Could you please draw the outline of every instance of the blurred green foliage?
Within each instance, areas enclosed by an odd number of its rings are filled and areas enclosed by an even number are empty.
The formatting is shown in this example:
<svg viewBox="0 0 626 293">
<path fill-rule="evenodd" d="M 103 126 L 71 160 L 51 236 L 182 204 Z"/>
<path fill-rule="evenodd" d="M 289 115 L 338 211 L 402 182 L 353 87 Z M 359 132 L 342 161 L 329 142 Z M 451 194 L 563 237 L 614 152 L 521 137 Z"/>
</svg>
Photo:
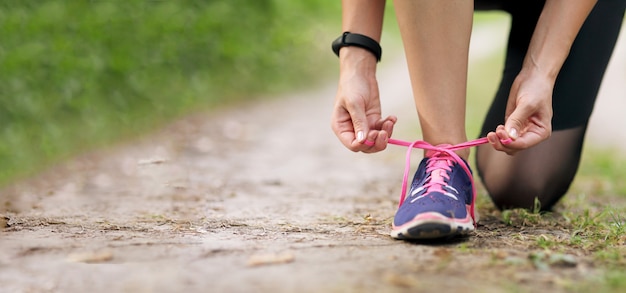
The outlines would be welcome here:
<svg viewBox="0 0 626 293">
<path fill-rule="evenodd" d="M 21 0 L 0 2 L 0 186 L 21 175 L 26 175 L 69 155 L 140 134 L 184 114 L 243 99 L 293 88 L 335 69 L 328 50 L 331 38 L 339 31 L 340 1 L 238 0 L 94 0 Z"/>
</svg>

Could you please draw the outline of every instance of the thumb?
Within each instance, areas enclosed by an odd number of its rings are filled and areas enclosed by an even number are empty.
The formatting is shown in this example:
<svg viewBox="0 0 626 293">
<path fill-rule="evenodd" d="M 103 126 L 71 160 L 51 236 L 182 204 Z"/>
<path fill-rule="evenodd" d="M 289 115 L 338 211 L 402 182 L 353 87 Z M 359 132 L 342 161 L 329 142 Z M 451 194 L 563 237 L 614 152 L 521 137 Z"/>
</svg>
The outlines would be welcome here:
<svg viewBox="0 0 626 293">
<path fill-rule="evenodd" d="M 357 142 L 362 143 L 365 141 L 367 133 L 369 132 L 369 126 L 367 122 L 367 118 L 363 109 L 359 107 L 355 107 L 357 108 L 348 109 L 352 122 Z"/>
<path fill-rule="evenodd" d="M 505 130 L 511 139 L 516 140 L 520 135 L 520 129 L 524 129 L 525 125 L 529 118 L 532 113 L 525 107 L 518 107 L 509 115 L 505 122 Z"/>
</svg>

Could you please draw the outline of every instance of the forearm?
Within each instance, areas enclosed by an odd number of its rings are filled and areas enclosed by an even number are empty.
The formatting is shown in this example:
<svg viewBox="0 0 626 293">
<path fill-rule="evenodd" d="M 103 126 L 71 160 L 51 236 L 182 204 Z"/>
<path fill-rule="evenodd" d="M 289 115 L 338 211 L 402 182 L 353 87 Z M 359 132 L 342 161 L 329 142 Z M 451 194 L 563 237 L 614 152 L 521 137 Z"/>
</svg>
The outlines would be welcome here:
<svg viewBox="0 0 626 293">
<path fill-rule="evenodd" d="M 585 20 L 597 1 L 598 0 L 547 0 L 534 32 L 524 63 L 523 70 L 537 71 L 554 81 L 568 55 L 572 44 Z"/>
<path fill-rule="evenodd" d="M 365 1 L 361 0 L 342 0 L 342 28 L 344 32 L 347 31 L 354 33 L 362 34 L 380 42 L 384 9 L 385 4 L 385 0 L 369 0 Z"/>
<path fill-rule="evenodd" d="M 360 34 L 367 36 L 379 42 L 381 38 L 385 0 L 342 0 L 342 31 Z M 377 60 L 372 53 L 362 48 L 354 46 L 342 47 L 339 54 L 340 60 L 340 65 L 342 73 L 353 72 L 355 71 L 363 73 L 375 73 L 376 64 Z"/>
</svg>

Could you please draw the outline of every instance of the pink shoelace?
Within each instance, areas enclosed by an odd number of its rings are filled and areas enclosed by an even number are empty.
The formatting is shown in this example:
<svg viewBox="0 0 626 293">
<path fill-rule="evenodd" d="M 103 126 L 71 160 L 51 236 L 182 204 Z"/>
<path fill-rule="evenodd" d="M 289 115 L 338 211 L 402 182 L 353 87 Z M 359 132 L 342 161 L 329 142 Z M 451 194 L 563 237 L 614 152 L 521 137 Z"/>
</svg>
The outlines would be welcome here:
<svg viewBox="0 0 626 293">
<path fill-rule="evenodd" d="M 455 145 L 440 145 L 434 146 L 424 141 L 419 140 L 417 141 L 411 142 L 390 138 L 388 142 L 390 144 L 408 147 L 405 159 L 405 164 L 399 207 L 404 203 L 406 196 L 408 184 L 408 179 L 410 171 L 410 165 L 411 153 L 414 148 L 422 149 L 433 152 L 446 154 L 459 164 L 469 177 L 471 182 L 473 195 L 475 195 L 476 191 L 471 171 L 465 163 L 454 151 L 468 148 L 488 143 L 487 137 L 484 137 Z M 474 220 L 474 200 L 472 200 L 471 207 L 471 215 Z M 512 142 L 511 138 L 506 140 L 500 140 L 504 144 L 508 144 Z M 375 144 L 374 142 L 365 140 L 365 144 L 370 146 Z"/>
</svg>

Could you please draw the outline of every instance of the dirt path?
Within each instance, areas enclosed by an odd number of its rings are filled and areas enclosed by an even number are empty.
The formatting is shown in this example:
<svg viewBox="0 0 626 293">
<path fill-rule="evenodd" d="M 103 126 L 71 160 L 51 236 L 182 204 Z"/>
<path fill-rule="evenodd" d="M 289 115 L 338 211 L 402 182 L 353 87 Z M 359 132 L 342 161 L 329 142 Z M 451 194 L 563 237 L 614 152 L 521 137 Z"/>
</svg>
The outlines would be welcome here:
<svg viewBox="0 0 626 293">
<path fill-rule="evenodd" d="M 392 148 L 382 153 L 369 156 L 354 154 L 342 148 L 328 128 L 328 118 L 334 91 L 332 86 L 321 90 L 181 120 L 159 133 L 128 145 L 78 158 L 3 192 L 3 199 L 12 198 L 14 212 L 6 213 L 0 220 L 4 228 L 0 235 L 0 292 L 392 292 L 399 291 L 444 292 L 468 286 L 480 292 L 498 292 L 512 285 L 534 291 L 563 291 L 562 281 L 577 279 L 594 273 L 588 256 L 578 255 L 575 264 L 557 266 L 549 271 L 538 270 L 527 258 L 535 249 L 510 235 L 557 235 L 561 230 L 529 229 L 506 226 L 488 205 L 483 205 L 481 227 L 472 237 L 449 243 L 409 243 L 392 240 L 387 234 L 395 210 L 402 171 L 403 150 Z M 399 115 L 405 124 L 415 120 L 412 107 L 402 107 L 410 93 L 402 62 L 385 69 L 381 76 L 383 95 L 398 99 L 386 101 L 386 109 Z"/>
</svg>

